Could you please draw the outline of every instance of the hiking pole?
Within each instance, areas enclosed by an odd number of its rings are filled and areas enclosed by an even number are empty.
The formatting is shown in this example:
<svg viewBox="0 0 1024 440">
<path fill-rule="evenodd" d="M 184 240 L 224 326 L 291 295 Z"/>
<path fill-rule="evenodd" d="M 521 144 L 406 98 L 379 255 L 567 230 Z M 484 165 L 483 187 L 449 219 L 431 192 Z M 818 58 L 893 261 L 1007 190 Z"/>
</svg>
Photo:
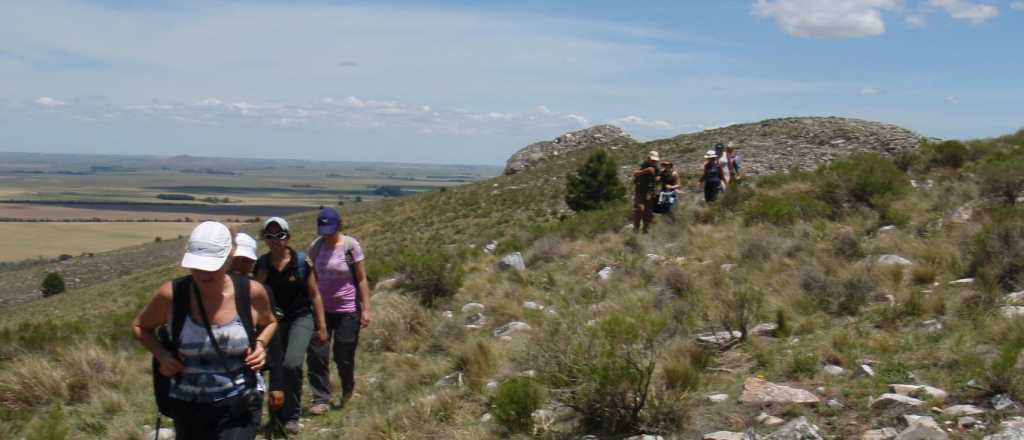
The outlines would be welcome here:
<svg viewBox="0 0 1024 440">
<path fill-rule="evenodd" d="M 152 440 L 159 440 L 160 436 L 161 422 L 162 418 L 158 411 L 155 425 L 155 429 L 154 433 L 153 438 Z"/>
</svg>

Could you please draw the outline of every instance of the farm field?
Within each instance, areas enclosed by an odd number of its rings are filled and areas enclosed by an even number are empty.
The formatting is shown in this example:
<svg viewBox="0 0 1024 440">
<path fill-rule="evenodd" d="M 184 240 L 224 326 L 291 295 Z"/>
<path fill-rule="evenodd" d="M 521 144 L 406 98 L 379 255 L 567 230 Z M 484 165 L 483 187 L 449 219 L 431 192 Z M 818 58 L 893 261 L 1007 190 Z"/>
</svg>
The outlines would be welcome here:
<svg viewBox="0 0 1024 440">
<path fill-rule="evenodd" d="M 77 255 L 84 253 L 98 253 L 154 241 L 156 237 L 167 238 L 175 238 L 179 235 L 187 235 L 195 223 L 160 222 L 156 223 L 117 223 L 109 222 L 91 223 L 73 222 L 23 223 L 7 222 L 0 224 L 0 241 L 2 249 L 0 253 L 0 261 L 17 261 L 37 257 L 54 258 L 62 254 Z"/>
</svg>

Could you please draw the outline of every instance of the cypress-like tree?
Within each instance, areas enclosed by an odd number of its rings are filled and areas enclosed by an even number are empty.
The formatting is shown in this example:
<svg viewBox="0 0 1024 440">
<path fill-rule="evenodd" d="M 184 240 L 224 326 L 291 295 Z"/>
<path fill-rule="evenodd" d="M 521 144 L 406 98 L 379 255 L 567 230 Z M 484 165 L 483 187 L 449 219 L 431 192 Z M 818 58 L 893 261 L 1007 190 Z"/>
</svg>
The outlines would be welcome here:
<svg viewBox="0 0 1024 440">
<path fill-rule="evenodd" d="M 41 289 L 44 296 L 49 296 L 61 293 L 65 291 L 65 283 L 63 277 L 57 272 L 50 272 L 45 276 L 41 285 Z"/>
<path fill-rule="evenodd" d="M 567 174 L 567 194 L 565 200 L 568 206 L 575 211 L 583 211 L 599 209 L 609 203 L 624 198 L 626 190 L 624 186 L 617 176 L 617 165 L 605 150 L 599 149 L 591 154 L 583 165 L 574 173 Z"/>
</svg>

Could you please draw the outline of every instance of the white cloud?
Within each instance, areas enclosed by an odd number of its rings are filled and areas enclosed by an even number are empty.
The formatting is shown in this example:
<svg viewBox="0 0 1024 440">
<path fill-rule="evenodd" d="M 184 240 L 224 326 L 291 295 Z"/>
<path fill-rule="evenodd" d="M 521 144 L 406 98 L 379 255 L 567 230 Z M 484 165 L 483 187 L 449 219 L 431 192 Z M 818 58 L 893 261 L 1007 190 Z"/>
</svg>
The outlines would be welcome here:
<svg viewBox="0 0 1024 440">
<path fill-rule="evenodd" d="M 1020 11 L 1024 12 L 1024 1 L 1016 1 L 1012 3 L 1011 2 L 1010 8 L 1013 10 Z"/>
<path fill-rule="evenodd" d="M 964 20 L 976 25 L 982 23 L 999 15 L 998 9 L 991 5 L 973 2 L 968 0 L 928 0 L 927 5 L 944 11 L 949 14 L 952 18 L 959 20 Z"/>
<path fill-rule="evenodd" d="M 546 106 L 544 105 L 540 105 L 536 107 L 536 111 L 540 113 L 547 114 L 551 114 L 551 110 Z"/>
<path fill-rule="evenodd" d="M 871 87 L 865 87 L 860 90 L 859 94 L 863 96 L 876 96 L 884 93 L 884 91 Z"/>
<path fill-rule="evenodd" d="M 796 37 L 829 39 L 867 37 L 881 35 L 886 29 L 882 13 L 898 9 L 901 5 L 901 0 L 754 0 L 753 13 L 759 16 L 774 19 L 778 27 L 786 33 Z"/>
<path fill-rule="evenodd" d="M 580 127 L 587 127 L 591 125 L 587 118 L 576 114 L 569 114 L 565 116 L 566 118 L 576 122 Z"/>
<path fill-rule="evenodd" d="M 652 128 L 664 130 L 670 130 L 674 129 L 673 125 L 663 120 L 648 120 L 638 116 L 631 115 L 620 118 L 607 121 L 609 124 L 626 127 L 634 126 L 639 127 Z"/>
<path fill-rule="evenodd" d="M 953 105 L 957 105 L 960 104 L 960 100 L 955 96 L 948 96 L 944 98 L 946 102 L 947 102 Z"/>
<path fill-rule="evenodd" d="M 923 28 L 927 26 L 927 20 L 926 16 L 922 13 L 907 15 L 904 20 L 908 27 L 912 29 L 919 29 Z"/>
<path fill-rule="evenodd" d="M 35 100 L 35 103 L 47 107 L 56 107 L 65 106 L 66 102 L 49 97 L 43 96 Z"/>
</svg>

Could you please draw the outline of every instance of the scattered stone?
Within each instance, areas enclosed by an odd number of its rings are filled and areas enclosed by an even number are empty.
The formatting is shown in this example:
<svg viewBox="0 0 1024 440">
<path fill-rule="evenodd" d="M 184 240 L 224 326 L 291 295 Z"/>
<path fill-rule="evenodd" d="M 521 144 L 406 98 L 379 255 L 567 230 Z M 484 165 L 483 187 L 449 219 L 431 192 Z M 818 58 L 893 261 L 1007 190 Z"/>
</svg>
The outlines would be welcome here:
<svg viewBox="0 0 1024 440">
<path fill-rule="evenodd" d="M 1012 304 L 1020 303 L 1024 303 L 1024 290 L 1016 292 L 1014 292 L 1006 295 L 1005 298 L 1006 302 Z"/>
<path fill-rule="evenodd" d="M 882 429 L 870 430 L 865 432 L 861 435 L 860 440 L 891 440 L 897 438 L 898 432 L 893 428 L 887 427 Z"/>
<path fill-rule="evenodd" d="M 606 266 L 597 272 L 597 275 L 600 280 L 605 281 L 609 280 L 611 277 L 613 270 L 611 267 Z"/>
<path fill-rule="evenodd" d="M 529 310 L 544 310 L 544 306 L 532 301 L 527 301 L 522 304 L 522 308 Z"/>
<path fill-rule="evenodd" d="M 468 314 L 481 313 L 485 311 L 485 305 L 478 303 L 468 303 L 461 307 L 461 312 L 464 314 Z"/>
<path fill-rule="evenodd" d="M 854 373 L 854 377 L 875 377 L 876 373 L 871 366 L 866 364 L 862 364 L 856 369 Z"/>
<path fill-rule="evenodd" d="M 938 320 L 932 319 L 933 320 L 928 320 L 921 322 L 920 326 L 925 332 L 932 333 L 939 332 L 944 329 L 944 325 Z"/>
<path fill-rule="evenodd" d="M 926 396 L 928 398 L 940 401 L 944 401 L 948 397 L 948 393 L 946 391 L 933 387 L 925 385 L 913 385 L 891 384 L 890 389 L 893 393 L 905 396 L 916 397 Z"/>
<path fill-rule="evenodd" d="M 973 417 L 969 416 L 966 416 L 958 418 L 957 423 L 958 428 L 962 429 L 966 429 L 971 428 L 979 424 L 979 420 Z"/>
<path fill-rule="evenodd" d="M 498 264 L 498 268 L 502 270 L 514 270 L 518 272 L 522 272 L 526 270 L 526 266 L 522 254 L 519 252 L 515 252 L 502 257 Z"/>
<path fill-rule="evenodd" d="M 703 435 L 703 440 L 745 440 L 744 433 L 740 432 L 722 431 L 719 431 Z"/>
<path fill-rule="evenodd" d="M 769 427 L 773 427 L 781 425 L 785 423 L 785 420 L 778 417 L 772 416 L 766 413 L 761 413 L 755 420 L 765 426 Z"/>
<path fill-rule="evenodd" d="M 731 272 L 736 266 L 736 264 L 732 264 L 728 263 L 726 264 L 722 264 L 719 268 L 724 272 Z"/>
<path fill-rule="evenodd" d="M 722 332 L 718 332 L 698 334 L 696 337 L 696 342 L 700 345 L 717 349 L 726 349 L 736 344 L 741 336 L 741 333 L 737 331 L 728 332 L 723 330 Z"/>
<path fill-rule="evenodd" d="M 623 440 L 663 440 L 665 439 L 661 436 L 657 435 L 641 434 L 643 435 L 638 435 L 627 438 Z"/>
<path fill-rule="evenodd" d="M 949 217 L 949 221 L 953 223 L 960 224 L 965 224 L 969 222 L 974 216 L 975 211 L 973 203 L 969 203 L 960 207 Z"/>
<path fill-rule="evenodd" d="M 1024 306 L 1011 305 L 1007 306 L 1000 307 L 1000 311 L 1003 316 L 1009 318 L 1013 318 L 1021 316 L 1024 316 Z"/>
<path fill-rule="evenodd" d="M 826 406 L 834 410 L 841 410 L 845 408 L 845 407 L 842 403 L 835 399 L 831 399 L 826 402 Z"/>
<path fill-rule="evenodd" d="M 442 317 L 445 319 L 451 319 L 454 317 L 454 313 L 451 311 L 450 311 L 447 310 L 442 312 Z"/>
<path fill-rule="evenodd" d="M 399 278 L 393 277 L 381 281 L 376 284 L 374 288 L 375 291 L 386 290 L 392 290 L 398 287 L 399 283 Z"/>
<path fill-rule="evenodd" d="M 896 438 L 896 440 L 945 440 L 949 438 L 948 434 L 936 423 L 934 419 L 930 417 L 914 416 L 905 416 L 908 423 L 908 428 L 901 432 Z"/>
<path fill-rule="evenodd" d="M 825 440 L 819 428 L 808 421 L 806 417 L 801 416 L 787 423 L 775 432 L 765 437 L 765 440 Z"/>
<path fill-rule="evenodd" d="M 537 374 L 536 370 L 525 370 L 519 373 L 518 374 L 519 377 L 534 378 L 536 378 Z"/>
<path fill-rule="evenodd" d="M 436 384 L 436 386 L 455 386 L 462 387 L 464 383 L 463 376 L 462 372 L 456 372 L 443 377 Z"/>
<path fill-rule="evenodd" d="M 761 404 L 766 403 L 789 404 L 815 404 L 820 402 L 819 398 L 813 394 L 805 390 L 776 384 L 763 380 L 755 378 L 748 378 L 745 382 L 743 391 L 739 400 L 744 403 L 750 403 Z"/>
<path fill-rule="evenodd" d="M 582 422 L 583 418 L 577 411 L 568 406 L 556 402 L 546 408 L 534 411 L 531 415 L 534 425 L 536 431 L 540 432 L 568 434 L 578 430 Z"/>
<path fill-rule="evenodd" d="M 949 282 L 948 285 L 955 286 L 960 286 L 973 284 L 975 280 L 974 278 L 962 278 L 964 279 L 960 279 Z"/>
<path fill-rule="evenodd" d="M 486 325 L 488 321 L 485 315 L 481 313 L 477 313 L 467 316 L 464 320 L 464 326 L 471 329 L 478 329 L 482 328 Z"/>
<path fill-rule="evenodd" d="M 871 408 L 877 410 L 889 410 L 893 409 L 906 410 L 910 410 L 922 407 L 926 403 L 918 399 L 902 395 L 891 393 L 886 393 L 870 403 Z"/>
<path fill-rule="evenodd" d="M 496 392 L 498 389 L 500 385 L 498 382 L 494 381 L 490 381 L 485 384 L 485 390 L 489 392 Z"/>
<path fill-rule="evenodd" d="M 717 394 L 708 395 L 706 399 L 713 403 L 721 403 L 727 401 L 729 398 L 729 394 L 721 393 Z"/>
<path fill-rule="evenodd" d="M 1024 427 L 1006 427 L 998 433 L 990 435 L 983 437 L 983 440 L 1024 440 Z"/>
<path fill-rule="evenodd" d="M 879 228 L 878 232 L 887 232 L 894 231 L 898 228 L 894 225 L 887 225 L 880 228 Z"/>
<path fill-rule="evenodd" d="M 495 337 L 499 337 L 510 336 L 516 333 L 529 330 L 532 328 L 527 323 L 519 321 L 512 321 L 494 330 L 493 334 Z"/>
<path fill-rule="evenodd" d="M 749 334 L 766 337 L 773 336 L 778 329 L 778 325 L 775 323 L 769 322 L 767 323 L 760 323 L 749 329 Z"/>
<path fill-rule="evenodd" d="M 556 318 L 559 316 L 557 311 L 555 308 L 551 307 L 547 307 L 544 311 L 545 316 L 552 318 Z"/>
<path fill-rule="evenodd" d="M 665 258 L 659 255 L 652 253 L 650 253 L 646 255 L 647 261 L 653 263 L 657 263 L 663 261 Z"/>
<path fill-rule="evenodd" d="M 948 417 L 971 416 L 983 414 L 988 411 L 979 407 L 972 405 L 968 405 L 955 405 L 942 410 L 943 415 Z"/>
<path fill-rule="evenodd" d="M 492 253 L 497 249 L 498 243 L 495 241 L 491 241 L 484 245 L 483 250 L 487 253 Z"/>
<path fill-rule="evenodd" d="M 161 428 L 158 432 L 154 430 L 150 430 L 145 436 L 146 440 L 175 440 L 175 430 L 168 428 Z"/>
<path fill-rule="evenodd" d="M 481 424 L 482 423 L 490 423 L 493 419 L 493 415 L 489 413 L 485 413 L 480 419 Z"/>
<path fill-rule="evenodd" d="M 884 255 L 878 256 L 877 260 L 877 264 L 886 265 L 912 266 L 914 263 L 907 259 L 897 255 L 888 254 Z"/>
<path fill-rule="evenodd" d="M 840 376 L 846 374 L 847 371 L 843 368 L 839 366 L 835 365 L 827 365 L 822 369 L 825 373 L 831 376 Z"/>
<path fill-rule="evenodd" d="M 994 409 L 998 411 L 1017 409 L 1017 404 L 1006 394 L 1000 394 L 995 396 L 991 400 L 991 404 Z"/>
<path fill-rule="evenodd" d="M 631 145 L 638 142 L 621 128 L 610 125 L 598 125 L 593 127 L 564 134 L 552 140 L 533 143 L 519 150 L 508 159 L 504 173 L 506 175 L 516 174 L 549 159 L 574 151 L 599 146 Z"/>
</svg>

